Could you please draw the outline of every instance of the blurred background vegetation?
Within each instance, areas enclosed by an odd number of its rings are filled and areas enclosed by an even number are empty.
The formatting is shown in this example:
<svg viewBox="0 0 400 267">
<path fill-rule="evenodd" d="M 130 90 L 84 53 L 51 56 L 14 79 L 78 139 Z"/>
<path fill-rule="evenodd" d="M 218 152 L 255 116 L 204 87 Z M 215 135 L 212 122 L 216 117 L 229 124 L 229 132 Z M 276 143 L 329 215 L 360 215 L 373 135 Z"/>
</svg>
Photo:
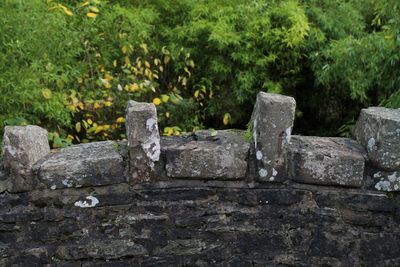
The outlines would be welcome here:
<svg viewBox="0 0 400 267">
<path fill-rule="evenodd" d="M 49 130 L 52 147 L 61 147 L 72 143 L 124 138 L 124 108 L 129 99 L 152 102 L 157 106 L 161 132 L 166 135 L 174 135 L 202 128 L 245 128 L 251 114 L 256 95 L 260 91 L 287 94 L 295 97 L 297 102 L 295 132 L 307 135 L 336 136 L 348 136 L 361 108 L 376 105 L 400 108 L 400 2 L 396 0 L 192 0 L 28 0 L 1 0 L 0 8 L 0 135 L 4 125 L 37 124 Z"/>
</svg>

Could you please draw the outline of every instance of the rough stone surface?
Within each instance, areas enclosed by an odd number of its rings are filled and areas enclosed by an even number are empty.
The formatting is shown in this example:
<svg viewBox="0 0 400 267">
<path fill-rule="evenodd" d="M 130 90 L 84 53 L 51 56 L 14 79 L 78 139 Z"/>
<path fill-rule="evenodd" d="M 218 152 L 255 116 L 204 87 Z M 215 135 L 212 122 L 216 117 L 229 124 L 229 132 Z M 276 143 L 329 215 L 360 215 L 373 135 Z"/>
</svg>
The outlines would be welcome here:
<svg viewBox="0 0 400 267">
<path fill-rule="evenodd" d="M 129 163 L 129 175 L 131 183 L 149 182 L 154 174 L 155 162 L 159 161 L 161 151 L 160 144 L 160 138 L 157 120 L 157 112 L 154 104 L 148 103 L 141 103 L 133 101 L 129 101 L 126 110 L 126 127 L 130 162 Z"/>
<path fill-rule="evenodd" d="M 26 191 L 31 189 L 36 185 L 32 175 L 31 168 L 33 164 L 48 154 L 50 151 L 47 134 L 47 131 L 41 127 L 29 125 L 30 126 L 6 126 L 4 130 L 3 147 L 3 167 L 11 173 L 10 186 L 9 191 L 15 192 Z"/>
<path fill-rule="evenodd" d="M 309 136 L 292 136 L 291 143 L 288 147 L 286 159 L 287 170 L 289 178 L 293 180 L 306 183 L 328 185 L 337 185 L 355 187 L 361 187 L 363 184 L 363 179 L 365 163 L 365 151 L 358 143 L 353 140 L 345 138 L 313 137 Z"/>
<path fill-rule="evenodd" d="M 400 191 L 400 171 L 389 172 L 381 171 L 377 171 L 373 176 L 374 179 L 379 181 L 375 183 L 375 187 L 377 190 L 384 191 Z"/>
<path fill-rule="evenodd" d="M 362 110 L 359 117 L 354 130 L 354 134 L 357 140 L 367 149 L 369 161 L 376 167 L 386 170 L 400 170 L 400 158 L 399 154 L 400 148 L 400 109 L 391 109 L 380 107 L 372 107 Z"/>
<path fill-rule="evenodd" d="M 290 131 L 283 130 L 290 121 L 287 110 L 293 111 L 294 103 L 284 97 L 261 95 L 253 115 L 255 147 L 245 141 L 243 132 L 225 131 L 201 131 L 177 137 L 162 137 L 160 150 L 154 106 L 133 102 L 128 105 L 127 124 L 129 146 L 122 142 L 102 142 L 76 146 L 53 151 L 29 168 L 29 181 L 38 181 L 27 191 L 11 191 L 7 184 L 14 180 L 11 165 L 0 166 L 0 266 L 251 266 L 400 266 L 400 193 L 379 191 L 398 191 L 400 170 L 386 171 L 367 164 L 364 171 L 366 152 L 354 140 L 339 138 L 323 138 L 294 136 L 289 147 L 285 151 Z M 272 166 L 270 179 L 283 181 L 285 173 L 276 168 L 284 166 L 281 157 L 285 154 L 290 178 L 282 183 L 267 183 L 254 174 Z M 264 155 L 270 156 L 268 149 L 277 149 L 275 161 L 264 164 Z M 131 173 L 130 180 L 124 178 L 128 153 Z M 9 134 L 9 143 L 24 144 L 21 140 Z M 21 147 L 6 149 L 15 156 Z M 263 126 L 269 135 L 261 135 L 261 130 Z M 33 147 L 32 140 L 28 138 L 27 144 Z M 387 140 L 394 140 L 391 134 Z"/>
<path fill-rule="evenodd" d="M 69 188 L 58 190 L 44 190 L 14 194 L 4 193 L 0 195 L 0 266 L 179 266 L 398 266 L 400 249 L 398 245 L 400 238 L 400 200 L 398 194 L 390 196 L 382 192 L 374 192 L 355 189 L 305 185 L 292 186 L 269 183 L 262 183 L 250 188 L 233 180 L 229 188 L 226 183 L 222 187 L 209 186 L 201 180 L 196 186 L 183 187 L 185 180 L 164 182 L 164 187 L 156 184 L 151 188 L 144 184 L 130 188 L 128 184 L 112 185 L 89 188 Z M 74 205 L 76 201 L 90 195 L 100 200 L 97 206 L 85 209 Z"/>
<path fill-rule="evenodd" d="M 251 122 L 255 154 L 257 160 L 258 174 L 259 179 L 263 181 L 281 181 L 285 179 L 283 163 L 284 159 L 283 157 L 285 148 L 290 140 L 293 125 L 295 109 L 296 104 L 294 98 L 282 95 L 260 92 L 257 96 L 255 107 L 252 116 Z"/>
<path fill-rule="evenodd" d="M 103 142 L 96 142 L 68 147 L 52 153 L 42 160 L 37 162 L 33 168 L 40 181 L 45 184 L 47 188 L 55 190 L 56 189 L 75 187 L 96 186 L 116 183 L 125 182 L 125 178 L 124 173 L 125 169 L 121 145 L 116 142 L 109 141 Z"/>
<path fill-rule="evenodd" d="M 247 160 L 250 144 L 244 139 L 244 132 L 238 131 L 225 130 L 221 131 L 199 131 L 192 135 L 181 138 L 175 142 L 172 142 L 164 148 L 166 156 L 166 170 L 169 177 L 183 178 L 220 179 L 235 179 L 244 178 L 247 170 Z"/>
</svg>

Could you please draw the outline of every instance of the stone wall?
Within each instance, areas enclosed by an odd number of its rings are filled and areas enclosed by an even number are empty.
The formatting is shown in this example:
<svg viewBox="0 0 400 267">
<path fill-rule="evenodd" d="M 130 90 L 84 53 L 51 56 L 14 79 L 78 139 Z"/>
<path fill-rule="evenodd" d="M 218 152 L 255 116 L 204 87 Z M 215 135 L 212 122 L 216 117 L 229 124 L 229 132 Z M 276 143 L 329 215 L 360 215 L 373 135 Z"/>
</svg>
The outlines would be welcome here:
<svg viewBox="0 0 400 267">
<path fill-rule="evenodd" d="M 46 130 L 36 126 L 5 127 L 2 163 L 0 169 L 0 266 L 279 266 L 399 266 L 400 258 L 400 176 L 400 109 L 370 108 L 362 110 L 354 131 L 355 139 L 300 136 L 291 136 L 296 101 L 292 98 L 275 94 L 259 93 L 251 121 L 251 133 L 236 130 L 200 131 L 175 137 L 159 137 L 155 105 L 130 101 L 126 110 L 127 141 L 116 142 L 111 141 L 77 145 L 57 150 L 49 150 Z"/>
</svg>

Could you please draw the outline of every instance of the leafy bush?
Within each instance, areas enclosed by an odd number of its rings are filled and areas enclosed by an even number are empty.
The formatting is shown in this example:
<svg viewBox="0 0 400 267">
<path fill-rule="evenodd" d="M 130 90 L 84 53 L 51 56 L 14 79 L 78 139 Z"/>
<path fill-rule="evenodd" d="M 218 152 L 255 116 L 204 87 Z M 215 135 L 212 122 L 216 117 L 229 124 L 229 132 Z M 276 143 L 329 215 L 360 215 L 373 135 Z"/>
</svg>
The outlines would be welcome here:
<svg viewBox="0 0 400 267">
<path fill-rule="evenodd" d="M 54 147 L 93 140 L 124 139 L 124 108 L 129 99 L 152 102 L 157 105 L 160 125 L 164 134 L 171 135 L 200 128 L 221 128 L 230 127 L 245 128 L 251 114 L 256 94 L 261 91 L 289 94 L 296 98 L 298 106 L 295 131 L 305 134 L 332 135 L 348 135 L 360 108 L 370 105 L 400 107 L 399 48 L 400 40 L 399 3 L 395 0 L 386 1 L 362 0 L 309 0 L 305 1 L 225 0 L 196 1 L 192 0 L 140 0 L 81 1 L 65 0 L 32 1 L 4 0 L 0 5 L 0 94 L 0 125 L 38 124 L 50 130 L 49 138 Z"/>
</svg>

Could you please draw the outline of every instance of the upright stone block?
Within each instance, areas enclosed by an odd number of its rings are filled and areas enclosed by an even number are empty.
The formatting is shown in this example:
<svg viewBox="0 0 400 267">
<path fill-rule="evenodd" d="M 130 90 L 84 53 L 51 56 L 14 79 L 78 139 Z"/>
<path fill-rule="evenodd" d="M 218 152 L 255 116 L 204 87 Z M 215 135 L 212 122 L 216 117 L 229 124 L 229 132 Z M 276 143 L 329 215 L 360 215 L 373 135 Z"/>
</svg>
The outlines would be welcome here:
<svg viewBox="0 0 400 267">
<path fill-rule="evenodd" d="M 371 107 L 366 109 L 362 109 L 354 130 L 354 135 L 359 142 L 367 149 L 368 159 L 374 166 L 389 171 L 400 170 L 400 109 L 391 109 L 380 107 Z"/>
<path fill-rule="evenodd" d="M 336 185 L 352 187 L 361 187 L 363 183 L 363 178 L 365 163 L 365 151 L 357 142 L 351 139 L 345 138 L 315 137 L 309 136 L 293 136 L 291 143 L 287 148 L 286 165 L 289 178 L 295 181 L 312 184 L 331 185 Z"/>
<path fill-rule="evenodd" d="M 40 127 L 31 125 L 29 126 L 6 126 L 5 129 L 3 141 L 3 162 L 4 168 L 10 172 L 11 178 L 11 183 L 9 191 L 16 192 L 29 191 L 36 185 L 32 173 L 32 169 L 33 164 L 48 154 L 50 151 L 48 140 L 48 134 L 46 130 Z"/>
<path fill-rule="evenodd" d="M 257 96 L 255 107 L 252 116 L 253 139 L 255 151 L 259 179 L 263 181 L 282 181 L 285 177 L 283 164 L 284 160 L 283 156 L 286 145 L 290 142 L 291 132 L 293 126 L 296 102 L 292 97 L 275 94 L 260 92 Z"/>
<path fill-rule="evenodd" d="M 129 101 L 126 111 L 126 126 L 129 155 L 129 178 L 132 183 L 148 182 L 152 178 L 155 164 L 159 160 L 160 154 L 160 138 L 157 120 L 157 112 L 153 103 L 142 103 L 134 101 Z"/>
</svg>

